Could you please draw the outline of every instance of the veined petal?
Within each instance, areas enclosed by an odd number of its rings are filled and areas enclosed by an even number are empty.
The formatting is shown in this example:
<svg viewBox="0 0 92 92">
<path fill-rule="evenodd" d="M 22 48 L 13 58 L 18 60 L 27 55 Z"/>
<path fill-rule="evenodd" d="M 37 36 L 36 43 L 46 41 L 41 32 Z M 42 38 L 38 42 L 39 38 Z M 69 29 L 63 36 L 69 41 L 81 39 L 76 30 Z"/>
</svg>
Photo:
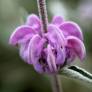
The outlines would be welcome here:
<svg viewBox="0 0 92 92">
<path fill-rule="evenodd" d="M 56 72 L 57 70 L 55 59 L 55 57 L 52 51 L 52 49 L 50 45 L 48 45 L 47 48 L 47 61 L 49 68 L 51 72 Z"/>
<path fill-rule="evenodd" d="M 82 60 L 84 59 L 86 53 L 85 48 L 85 47 L 82 41 L 76 37 L 70 36 L 69 36 L 65 39 L 67 39 L 67 46 L 73 49 L 77 56 Z"/>
<path fill-rule="evenodd" d="M 73 36 L 77 37 L 81 40 L 83 40 L 83 35 L 81 30 L 79 26 L 77 26 L 79 25 L 75 23 L 70 21 L 66 21 L 68 22 L 63 22 L 59 27 L 63 32 L 65 35 L 66 36 Z"/>
<path fill-rule="evenodd" d="M 51 23 L 57 25 L 58 26 L 63 23 L 64 19 L 60 16 L 54 16 Z"/>
<path fill-rule="evenodd" d="M 48 26 L 48 30 L 47 37 L 49 41 L 52 45 L 54 45 L 55 48 L 62 47 L 64 47 L 66 43 L 66 41 L 63 34 L 59 28 L 56 26 L 51 24 Z"/>
<path fill-rule="evenodd" d="M 9 40 L 9 43 L 13 45 L 17 45 L 19 40 L 23 39 L 24 36 L 30 34 L 34 34 L 35 33 L 34 30 L 29 26 L 23 25 L 21 26 L 20 26 L 17 28 L 15 30 L 12 34 Z"/>
<path fill-rule="evenodd" d="M 64 48 L 61 48 L 57 49 L 57 55 L 56 60 L 56 64 L 60 64 L 63 65 L 64 64 L 66 55 L 65 54 L 65 49 Z"/>
<path fill-rule="evenodd" d="M 35 34 L 28 34 L 24 36 L 23 39 L 19 40 L 18 43 L 19 45 L 24 44 L 30 43 L 29 42 Z"/>
<path fill-rule="evenodd" d="M 76 54 L 73 48 L 69 47 L 64 48 L 66 49 L 66 64 L 71 64 L 71 62 L 73 62 L 75 60 L 76 56 Z"/>
<path fill-rule="evenodd" d="M 26 47 L 28 47 L 24 44 L 20 46 L 20 55 L 22 59 L 26 62 L 27 62 L 27 60 L 28 52 Z"/>
<path fill-rule="evenodd" d="M 20 53 L 20 55 L 24 61 L 28 63 L 28 48 L 29 42 L 33 36 L 32 34 L 29 34 L 27 35 L 22 39 L 18 42 Z M 31 60 L 30 63 L 28 64 L 31 64 Z"/>
<path fill-rule="evenodd" d="M 26 24 L 30 26 L 34 29 L 38 31 L 39 30 L 41 30 L 41 22 L 38 16 L 34 14 L 30 14 L 32 15 L 29 15 L 27 19 Z"/>
<path fill-rule="evenodd" d="M 34 66 L 36 63 L 37 65 L 39 58 L 40 60 L 41 52 L 42 51 L 45 41 L 44 39 L 40 39 L 42 38 L 37 34 L 35 35 L 34 35 L 29 44 L 28 49 L 28 51 L 29 55 L 28 53 L 29 61 L 31 60 Z"/>
</svg>

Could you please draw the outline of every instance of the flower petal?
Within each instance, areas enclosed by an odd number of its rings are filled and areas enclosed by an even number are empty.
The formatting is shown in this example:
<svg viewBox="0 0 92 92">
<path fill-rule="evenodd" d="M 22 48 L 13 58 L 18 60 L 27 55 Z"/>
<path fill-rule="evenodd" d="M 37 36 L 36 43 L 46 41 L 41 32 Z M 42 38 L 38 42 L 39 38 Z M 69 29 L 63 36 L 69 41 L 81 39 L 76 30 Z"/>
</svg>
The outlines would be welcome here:
<svg viewBox="0 0 92 92">
<path fill-rule="evenodd" d="M 20 26 L 17 28 L 15 30 L 12 34 L 9 40 L 9 43 L 13 45 L 17 45 L 19 40 L 23 39 L 24 36 L 30 34 L 34 34 L 35 33 L 34 30 L 29 26 L 23 25 L 21 26 Z"/>
<path fill-rule="evenodd" d="M 32 15 L 29 15 L 27 19 L 26 24 L 30 26 L 34 29 L 38 31 L 39 30 L 40 32 L 41 28 L 41 22 L 38 16 L 34 14 L 30 14 Z"/>
<path fill-rule="evenodd" d="M 66 64 L 70 64 L 75 60 L 76 56 L 76 54 L 73 48 L 69 47 L 66 47 L 66 62 L 65 60 Z"/>
<path fill-rule="evenodd" d="M 54 16 L 52 20 L 52 24 L 54 24 L 58 26 L 63 23 L 64 19 L 60 16 Z"/>
<path fill-rule="evenodd" d="M 27 60 L 28 52 L 26 47 L 27 47 L 24 43 L 24 45 L 21 45 L 20 48 L 20 55 L 22 59 L 26 62 L 27 62 Z"/>
<path fill-rule="evenodd" d="M 40 58 L 41 54 L 45 41 L 44 39 L 40 39 L 42 38 L 37 34 L 35 35 L 34 35 L 29 44 L 28 49 L 28 51 L 29 55 L 28 53 L 29 61 L 31 60 L 33 64 L 33 65 L 37 64 Z"/>
<path fill-rule="evenodd" d="M 20 51 L 20 55 L 24 61 L 28 63 L 28 48 L 29 42 L 33 36 L 34 35 L 29 34 L 27 35 L 23 38 L 23 39 L 18 42 L 19 47 Z M 30 63 L 28 64 L 31 64 L 31 60 Z"/>
<path fill-rule="evenodd" d="M 52 51 L 52 49 L 50 45 L 48 45 L 47 48 L 47 61 L 49 68 L 51 72 L 56 72 L 57 70 L 55 59 L 55 57 Z"/>
<path fill-rule="evenodd" d="M 66 21 L 68 22 L 63 22 L 59 27 L 63 32 L 65 35 L 66 36 L 73 36 L 77 37 L 81 40 L 83 40 L 83 35 L 79 26 L 77 26 L 79 25 L 75 23 L 70 21 Z"/>
<path fill-rule="evenodd" d="M 86 53 L 85 48 L 85 47 L 82 41 L 76 37 L 70 36 L 68 36 L 67 39 L 67 46 L 73 49 L 77 56 L 82 60 L 84 59 Z"/>
<path fill-rule="evenodd" d="M 65 54 L 65 49 L 63 48 L 59 48 L 57 51 L 56 64 L 64 65 L 62 64 L 64 64 L 66 55 Z"/>
<path fill-rule="evenodd" d="M 50 24 L 48 27 L 47 39 L 48 39 L 52 46 L 54 46 L 56 48 L 64 47 L 66 42 L 63 34 L 59 28 L 57 26 Z"/>
</svg>

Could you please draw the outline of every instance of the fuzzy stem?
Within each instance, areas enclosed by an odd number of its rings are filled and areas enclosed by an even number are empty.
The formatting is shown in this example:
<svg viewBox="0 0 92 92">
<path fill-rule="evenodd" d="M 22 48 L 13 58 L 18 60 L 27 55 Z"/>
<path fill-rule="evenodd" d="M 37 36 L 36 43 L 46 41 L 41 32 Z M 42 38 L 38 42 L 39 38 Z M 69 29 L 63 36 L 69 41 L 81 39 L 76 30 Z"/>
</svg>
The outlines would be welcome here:
<svg viewBox="0 0 92 92">
<path fill-rule="evenodd" d="M 46 6 L 46 1 L 44 0 L 37 0 L 38 8 L 40 18 L 42 22 L 41 26 L 42 24 L 41 28 L 42 26 L 42 33 L 48 32 L 47 31 L 48 19 Z"/>
<path fill-rule="evenodd" d="M 53 91 L 54 92 L 63 92 L 61 86 L 61 81 L 59 76 L 57 75 L 53 75 L 51 76 L 51 80 Z"/>
<path fill-rule="evenodd" d="M 41 26 L 42 30 L 41 28 L 42 33 L 46 33 L 47 31 L 48 19 L 46 5 L 46 1 L 44 0 L 37 0 L 38 8 L 40 18 L 42 23 Z M 53 75 L 51 79 L 52 80 L 52 84 L 53 92 L 62 92 L 61 87 L 60 79 L 58 75 Z"/>
</svg>

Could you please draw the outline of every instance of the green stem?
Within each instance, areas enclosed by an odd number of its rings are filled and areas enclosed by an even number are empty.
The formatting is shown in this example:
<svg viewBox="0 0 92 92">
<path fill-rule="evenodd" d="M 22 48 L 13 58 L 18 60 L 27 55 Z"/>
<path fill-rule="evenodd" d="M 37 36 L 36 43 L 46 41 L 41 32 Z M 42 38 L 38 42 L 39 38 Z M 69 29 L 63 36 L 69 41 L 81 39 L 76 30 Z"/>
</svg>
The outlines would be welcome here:
<svg viewBox="0 0 92 92">
<path fill-rule="evenodd" d="M 62 92 L 62 89 L 61 86 L 62 88 L 61 83 L 60 76 L 56 75 L 52 75 L 51 77 L 51 81 L 53 90 L 53 92 Z"/>
</svg>

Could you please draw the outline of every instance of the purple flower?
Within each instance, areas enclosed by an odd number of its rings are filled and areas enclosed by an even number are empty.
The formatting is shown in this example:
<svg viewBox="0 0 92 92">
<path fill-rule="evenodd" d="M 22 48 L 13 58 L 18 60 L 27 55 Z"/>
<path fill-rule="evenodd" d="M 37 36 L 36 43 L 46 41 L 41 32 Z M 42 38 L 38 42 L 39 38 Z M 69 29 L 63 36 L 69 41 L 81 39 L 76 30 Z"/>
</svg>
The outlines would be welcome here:
<svg viewBox="0 0 92 92">
<path fill-rule="evenodd" d="M 42 34 L 41 31 L 41 21 L 38 16 L 37 16 L 33 14 L 29 16 L 28 17 L 26 23 L 24 25 L 17 27 L 11 36 L 9 42 L 9 43 L 15 46 L 18 46 L 20 51 L 20 55 L 24 61 L 28 63 L 28 64 L 32 64 L 36 71 L 40 73 L 54 73 L 58 72 L 61 68 L 68 64 L 69 64 L 74 61 L 77 56 L 80 60 L 83 60 L 85 56 L 85 47 L 83 43 L 83 36 L 80 28 L 76 23 L 69 21 L 64 21 L 64 19 L 60 16 L 55 16 L 50 24 L 48 24 L 48 32 Z"/>
</svg>

